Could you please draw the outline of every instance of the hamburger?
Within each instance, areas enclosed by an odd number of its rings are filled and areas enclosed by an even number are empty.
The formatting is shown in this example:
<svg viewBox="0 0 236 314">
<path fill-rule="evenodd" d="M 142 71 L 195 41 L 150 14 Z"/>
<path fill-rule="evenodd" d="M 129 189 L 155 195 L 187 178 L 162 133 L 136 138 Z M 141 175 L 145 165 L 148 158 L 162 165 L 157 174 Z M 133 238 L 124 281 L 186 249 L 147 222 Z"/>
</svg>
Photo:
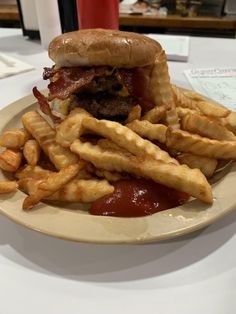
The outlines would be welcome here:
<svg viewBox="0 0 236 314">
<path fill-rule="evenodd" d="M 96 29 L 88 29 L 63 34 L 53 39 L 49 46 L 48 52 L 49 56 L 55 64 L 50 68 L 48 67 L 44 68 L 43 79 L 49 81 L 48 88 L 49 92 L 47 98 L 34 87 L 33 92 L 39 103 L 41 111 L 52 119 L 56 123 L 60 123 L 69 113 L 74 107 L 80 107 L 85 109 L 98 119 L 102 118 L 121 121 L 126 118 L 133 107 L 138 104 L 142 107 L 142 112 L 146 112 L 155 106 L 155 98 L 152 91 L 151 78 L 155 62 L 163 52 L 162 48 L 159 43 L 145 36 L 135 33 L 114 30 Z"/>
</svg>

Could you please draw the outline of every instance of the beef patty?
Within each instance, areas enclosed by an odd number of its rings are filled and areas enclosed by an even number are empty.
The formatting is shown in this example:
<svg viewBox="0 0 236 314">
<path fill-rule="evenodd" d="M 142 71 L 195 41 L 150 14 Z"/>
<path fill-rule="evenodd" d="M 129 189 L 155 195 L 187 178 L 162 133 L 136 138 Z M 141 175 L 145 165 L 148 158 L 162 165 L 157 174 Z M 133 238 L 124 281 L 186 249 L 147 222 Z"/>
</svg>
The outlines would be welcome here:
<svg viewBox="0 0 236 314">
<path fill-rule="evenodd" d="M 80 107 L 88 111 L 94 116 L 98 118 L 108 118 L 114 120 L 127 117 L 133 106 L 137 105 L 137 101 L 131 96 L 125 97 L 118 96 L 102 92 L 96 94 L 92 94 L 82 93 L 77 95 L 70 103 L 69 110 L 71 110 L 76 107 Z"/>
<path fill-rule="evenodd" d="M 104 76 L 96 78 L 88 85 L 82 89 L 75 96 L 71 102 L 69 106 L 69 111 L 76 107 L 80 107 L 88 111 L 94 116 L 98 118 L 106 118 L 114 120 L 118 120 L 127 116 L 133 107 L 138 104 L 137 100 L 131 96 L 119 96 L 119 93 L 123 87 L 119 81 L 117 77 L 116 73 L 112 73 L 112 74 L 108 76 Z"/>
</svg>

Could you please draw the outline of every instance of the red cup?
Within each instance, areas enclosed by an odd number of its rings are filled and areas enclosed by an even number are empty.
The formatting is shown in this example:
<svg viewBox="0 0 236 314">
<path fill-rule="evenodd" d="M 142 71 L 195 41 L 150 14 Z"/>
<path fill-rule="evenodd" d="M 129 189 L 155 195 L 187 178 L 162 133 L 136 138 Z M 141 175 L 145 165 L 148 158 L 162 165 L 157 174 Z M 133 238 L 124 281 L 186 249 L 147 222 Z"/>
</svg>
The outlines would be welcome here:
<svg viewBox="0 0 236 314">
<path fill-rule="evenodd" d="M 77 0 L 77 7 L 79 27 L 81 29 L 97 28 L 112 29 L 119 29 L 119 0 Z"/>
</svg>

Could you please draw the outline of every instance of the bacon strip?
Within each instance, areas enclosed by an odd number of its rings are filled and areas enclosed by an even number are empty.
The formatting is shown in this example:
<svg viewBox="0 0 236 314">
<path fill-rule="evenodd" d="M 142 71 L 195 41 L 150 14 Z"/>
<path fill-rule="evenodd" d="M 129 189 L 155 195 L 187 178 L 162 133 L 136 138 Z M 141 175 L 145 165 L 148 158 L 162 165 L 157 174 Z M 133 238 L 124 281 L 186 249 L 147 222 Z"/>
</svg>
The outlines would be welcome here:
<svg viewBox="0 0 236 314">
<path fill-rule="evenodd" d="M 94 79 L 96 77 L 105 75 L 105 72 L 110 68 L 107 66 L 99 66 L 95 67 L 67 67 L 56 69 L 54 67 L 50 68 L 45 68 L 43 75 L 44 79 L 51 79 L 55 76 L 55 80 L 52 79 L 48 87 L 50 93 L 48 99 L 51 100 L 55 98 L 61 99 L 63 100 L 68 98 L 72 94 L 78 92 L 82 88 L 90 84 Z M 118 69 L 122 82 L 128 90 L 129 94 L 137 100 L 142 108 L 144 112 L 150 110 L 155 106 L 151 97 L 150 84 L 150 77 L 152 66 L 148 66 L 144 67 L 138 67 L 130 69 Z"/>
<path fill-rule="evenodd" d="M 45 80 L 49 79 L 55 75 L 58 71 L 58 69 L 55 69 L 55 66 L 50 67 L 52 68 L 46 67 L 44 67 L 43 78 Z"/>
<path fill-rule="evenodd" d="M 50 117 L 54 123 L 60 123 L 61 121 L 61 119 L 52 114 L 51 109 L 48 102 L 46 97 L 38 91 L 37 87 L 34 87 L 32 91 L 33 91 L 33 94 L 38 101 L 40 108 L 42 112 Z"/>
<path fill-rule="evenodd" d="M 63 99 L 67 99 L 72 93 L 76 93 L 78 90 L 92 82 L 93 79 L 98 76 L 102 76 L 109 67 L 105 66 L 103 67 L 79 67 L 61 68 L 52 72 L 53 73 L 58 75 L 60 77 L 56 81 L 52 81 L 48 86 L 49 92 L 50 90 L 49 100 L 56 98 Z M 45 74 L 45 78 L 46 77 L 51 75 L 47 69 L 48 75 Z"/>
<path fill-rule="evenodd" d="M 137 99 L 140 105 L 144 111 L 147 111 L 151 109 L 155 106 L 151 97 L 150 87 L 150 76 L 152 68 L 152 66 L 148 66 L 144 67 L 138 67 L 130 69 L 119 69 L 119 73 L 121 77 L 122 82 L 128 90 L 130 95 Z"/>
</svg>

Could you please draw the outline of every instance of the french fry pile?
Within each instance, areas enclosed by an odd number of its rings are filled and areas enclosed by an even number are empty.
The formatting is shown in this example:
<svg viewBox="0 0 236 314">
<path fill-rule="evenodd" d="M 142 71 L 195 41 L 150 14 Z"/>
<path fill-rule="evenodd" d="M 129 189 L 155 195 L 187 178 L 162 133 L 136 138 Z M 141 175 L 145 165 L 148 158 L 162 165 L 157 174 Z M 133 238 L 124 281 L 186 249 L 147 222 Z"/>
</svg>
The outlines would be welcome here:
<svg viewBox="0 0 236 314">
<path fill-rule="evenodd" d="M 125 122 L 121 123 L 105 120 L 98 120 L 83 109 L 79 108 L 73 109 L 64 121 L 54 128 L 36 111 L 27 112 L 22 117 L 23 128 L 3 132 L 0 138 L 0 145 L 3 149 L 0 155 L 0 168 L 4 171 L 14 173 L 15 181 L 6 180 L 0 182 L 0 193 L 14 192 L 18 187 L 27 194 L 22 206 L 24 210 L 29 210 L 42 200 L 62 202 L 79 202 L 90 203 L 103 196 L 113 192 L 114 188 L 112 182 L 125 178 L 136 177 L 144 177 L 177 190 L 185 192 L 202 201 L 209 204 L 213 202 L 212 190 L 208 181 L 214 174 L 220 160 L 236 160 L 236 113 L 207 100 L 202 96 L 192 91 L 182 89 L 170 84 L 172 97 L 169 101 L 170 105 L 162 104 L 156 107 L 142 115 L 140 106 L 134 107 Z M 44 167 L 42 161 L 46 158 L 50 159 L 50 167 Z"/>
</svg>

